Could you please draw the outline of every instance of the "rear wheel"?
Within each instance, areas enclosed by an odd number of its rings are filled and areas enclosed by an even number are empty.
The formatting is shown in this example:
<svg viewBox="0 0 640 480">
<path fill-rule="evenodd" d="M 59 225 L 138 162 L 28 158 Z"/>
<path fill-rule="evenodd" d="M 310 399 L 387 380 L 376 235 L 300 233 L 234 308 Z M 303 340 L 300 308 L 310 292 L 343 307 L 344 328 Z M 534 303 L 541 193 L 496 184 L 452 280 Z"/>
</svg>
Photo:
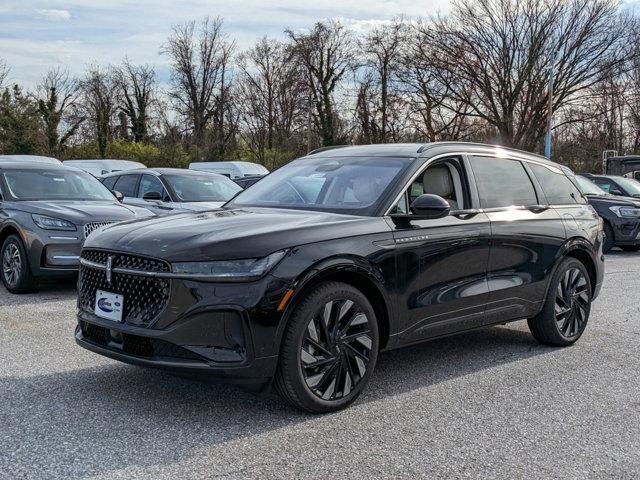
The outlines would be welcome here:
<svg viewBox="0 0 640 480">
<path fill-rule="evenodd" d="M 1 274 L 2 282 L 6 289 L 12 293 L 24 293 L 32 290 L 35 286 L 35 279 L 31 273 L 25 249 L 20 238 L 16 235 L 10 235 L 4 242 L 0 251 L 0 255 L 2 268 Z"/>
<path fill-rule="evenodd" d="M 368 382 L 376 362 L 378 351 L 378 327 L 375 313 L 369 301 L 360 291 L 349 285 L 336 282 L 328 282 L 318 286 L 295 308 L 284 335 L 279 364 L 275 379 L 276 388 L 283 398 L 296 407 L 314 413 L 330 412 L 346 407 L 358 397 Z"/>
<path fill-rule="evenodd" d="M 590 312 L 592 291 L 589 276 L 587 270 L 579 260 L 572 258 L 566 258 L 559 266 L 552 279 L 545 303 L 541 312 L 535 317 L 527 321 L 532 334 L 539 342 L 554 346 L 565 346 L 570 345 L 579 339 L 587 325 Z"/>
<path fill-rule="evenodd" d="M 614 242 L 615 242 L 613 230 L 609 224 L 606 221 L 604 224 L 604 231 L 605 235 L 603 247 L 603 252 L 606 253 L 610 252 L 614 246 Z"/>
</svg>

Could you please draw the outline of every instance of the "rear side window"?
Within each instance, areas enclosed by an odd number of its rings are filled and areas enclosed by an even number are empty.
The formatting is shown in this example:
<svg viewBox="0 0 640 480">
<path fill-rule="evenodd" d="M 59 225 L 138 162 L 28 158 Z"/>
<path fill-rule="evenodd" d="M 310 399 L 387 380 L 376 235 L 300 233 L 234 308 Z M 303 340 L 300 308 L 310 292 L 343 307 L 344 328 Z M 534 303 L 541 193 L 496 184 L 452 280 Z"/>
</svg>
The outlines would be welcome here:
<svg viewBox="0 0 640 480">
<path fill-rule="evenodd" d="M 114 176 L 112 177 L 108 177 L 102 180 L 102 182 L 108 189 L 113 190 L 114 188 L 115 183 L 118 179 L 120 177 Z"/>
<path fill-rule="evenodd" d="M 114 190 L 120 192 L 123 196 L 128 197 L 136 197 L 137 195 L 136 189 L 138 181 L 138 175 L 121 175 L 114 185 Z"/>
<path fill-rule="evenodd" d="M 549 204 L 556 205 L 560 205 L 584 203 L 583 197 L 574 184 L 568 179 L 564 173 L 556 172 L 551 169 L 541 165 L 530 163 L 528 165 L 534 174 L 540 185 L 546 197 Z"/>
<path fill-rule="evenodd" d="M 495 208 L 513 206 L 523 206 L 534 205 L 538 203 L 535 189 L 523 165 L 519 161 L 513 160 L 488 157 L 473 157 L 472 166 L 475 175 L 482 208 Z"/>
</svg>

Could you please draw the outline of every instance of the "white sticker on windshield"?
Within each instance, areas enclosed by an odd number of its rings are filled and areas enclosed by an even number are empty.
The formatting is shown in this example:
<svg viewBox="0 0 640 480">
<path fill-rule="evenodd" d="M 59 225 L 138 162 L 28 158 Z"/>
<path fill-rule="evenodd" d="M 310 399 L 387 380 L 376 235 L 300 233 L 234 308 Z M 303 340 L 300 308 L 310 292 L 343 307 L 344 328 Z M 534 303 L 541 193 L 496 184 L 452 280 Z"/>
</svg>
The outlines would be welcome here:
<svg viewBox="0 0 640 480">
<path fill-rule="evenodd" d="M 63 178 L 55 178 L 54 176 L 53 180 L 57 182 L 65 182 L 65 179 Z"/>
</svg>

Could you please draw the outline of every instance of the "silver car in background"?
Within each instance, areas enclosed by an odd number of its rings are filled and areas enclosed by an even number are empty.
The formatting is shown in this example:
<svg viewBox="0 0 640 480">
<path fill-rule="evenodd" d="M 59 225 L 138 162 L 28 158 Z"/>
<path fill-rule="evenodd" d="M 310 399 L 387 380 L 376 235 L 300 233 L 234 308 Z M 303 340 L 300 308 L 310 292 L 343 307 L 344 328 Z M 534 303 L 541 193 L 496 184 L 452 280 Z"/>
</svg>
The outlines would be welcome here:
<svg viewBox="0 0 640 480">
<path fill-rule="evenodd" d="M 152 216 L 149 211 L 120 203 L 109 190 L 91 175 L 78 169 L 52 164 L 21 162 L 0 162 L 0 277 L 5 287 L 12 293 L 21 293 L 33 290 L 40 278 L 72 276 L 78 272 L 80 250 L 85 239 L 94 231 L 111 223 Z"/>
<path fill-rule="evenodd" d="M 101 180 L 106 187 L 115 192 L 123 195 L 123 203 L 146 208 L 157 215 L 166 215 L 176 213 L 209 210 L 219 208 L 240 192 L 242 188 L 225 176 L 207 172 L 170 168 L 147 168 L 105 175 Z"/>
</svg>

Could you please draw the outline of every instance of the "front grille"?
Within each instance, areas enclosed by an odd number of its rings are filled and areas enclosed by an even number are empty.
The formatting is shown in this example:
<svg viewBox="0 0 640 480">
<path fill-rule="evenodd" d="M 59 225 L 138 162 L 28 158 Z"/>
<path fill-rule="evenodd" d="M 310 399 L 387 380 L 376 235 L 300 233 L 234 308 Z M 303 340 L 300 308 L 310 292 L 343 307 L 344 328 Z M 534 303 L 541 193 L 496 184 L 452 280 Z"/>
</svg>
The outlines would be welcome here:
<svg viewBox="0 0 640 480">
<path fill-rule="evenodd" d="M 123 319 L 127 323 L 139 326 L 148 327 L 164 310 L 168 304 L 170 291 L 170 279 L 153 278 L 132 274 L 124 274 L 112 272 L 111 284 L 107 282 L 105 271 L 81 264 L 79 278 L 79 307 L 86 312 L 94 313 L 96 291 L 100 290 L 123 295 L 124 299 Z M 170 265 L 164 261 L 138 256 L 94 250 L 83 250 L 81 258 L 97 264 L 106 265 L 108 258 L 112 256 L 112 268 L 122 268 L 144 272 L 170 272 Z"/>
<path fill-rule="evenodd" d="M 107 225 L 109 225 L 116 222 L 111 221 L 107 221 L 105 222 L 96 222 L 88 223 L 84 225 L 84 235 L 86 239 L 91 233 L 97 229 Z"/>
<path fill-rule="evenodd" d="M 167 357 L 188 360 L 204 360 L 202 357 L 184 348 L 169 342 L 159 339 L 154 339 L 126 333 L 118 333 L 113 338 L 109 329 L 81 320 L 80 325 L 83 336 L 88 341 L 95 344 L 115 350 L 121 350 L 126 353 L 132 355 L 145 358 L 160 357 Z"/>
</svg>

